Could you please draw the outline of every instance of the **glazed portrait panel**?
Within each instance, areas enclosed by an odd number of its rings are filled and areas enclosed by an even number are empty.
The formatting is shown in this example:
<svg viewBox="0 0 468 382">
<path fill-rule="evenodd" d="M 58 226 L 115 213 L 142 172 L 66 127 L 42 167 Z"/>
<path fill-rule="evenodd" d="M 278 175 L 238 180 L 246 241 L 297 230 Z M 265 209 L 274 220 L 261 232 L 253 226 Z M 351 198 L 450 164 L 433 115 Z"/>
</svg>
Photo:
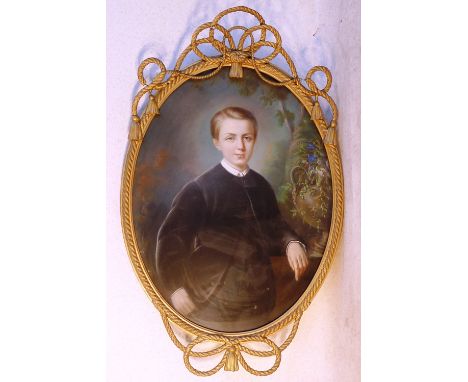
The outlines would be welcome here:
<svg viewBox="0 0 468 382">
<path fill-rule="evenodd" d="M 297 281 L 284 253 L 280 256 L 271 256 L 267 267 L 271 267 L 275 286 L 274 307 L 265 314 L 255 317 L 255 310 L 251 313 L 253 320 L 224 321 L 221 317 L 203 315 L 203 309 L 196 309 L 185 317 L 190 321 L 208 329 L 223 332 L 239 332 L 252 330 L 263 326 L 277 319 L 298 301 L 310 284 L 319 266 L 326 247 L 331 224 L 333 195 L 330 167 L 322 139 L 309 114 L 293 93 L 286 88 L 273 86 L 261 80 L 253 70 L 245 68 L 243 78 L 234 80 L 229 77 L 229 69 L 225 68 L 212 78 L 202 81 L 186 81 L 170 95 L 160 108 L 160 115 L 152 120 L 141 144 L 135 168 L 132 195 L 132 208 L 135 237 L 143 263 L 150 278 L 162 296 L 170 303 L 168 286 L 156 271 L 156 254 L 158 233 L 173 205 L 174 199 L 185 185 L 219 164 L 223 157 L 213 144 L 209 123 L 215 113 L 227 107 L 238 107 L 251 111 L 258 123 L 258 134 L 249 167 L 264 178 L 272 187 L 282 219 L 297 235 L 305 246 L 309 262 L 306 272 Z M 248 292 L 251 285 L 252 274 L 246 274 L 236 279 L 237 287 Z"/>
</svg>

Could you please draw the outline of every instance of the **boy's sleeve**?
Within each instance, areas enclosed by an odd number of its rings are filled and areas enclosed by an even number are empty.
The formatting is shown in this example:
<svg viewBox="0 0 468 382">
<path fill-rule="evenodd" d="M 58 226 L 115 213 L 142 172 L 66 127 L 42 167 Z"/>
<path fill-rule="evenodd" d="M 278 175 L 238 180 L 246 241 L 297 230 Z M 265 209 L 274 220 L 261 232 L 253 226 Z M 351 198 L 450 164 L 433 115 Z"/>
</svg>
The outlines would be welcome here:
<svg viewBox="0 0 468 382">
<path fill-rule="evenodd" d="M 184 264 L 187 258 L 193 250 L 195 238 L 203 219 L 206 208 L 203 196 L 200 189 L 195 182 L 189 182 L 175 197 L 170 211 L 162 224 L 157 237 L 156 255 L 156 270 L 158 281 L 164 295 L 168 298 L 175 291 L 184 286 L 185 281 L 184 274 Z"/>
</svg>

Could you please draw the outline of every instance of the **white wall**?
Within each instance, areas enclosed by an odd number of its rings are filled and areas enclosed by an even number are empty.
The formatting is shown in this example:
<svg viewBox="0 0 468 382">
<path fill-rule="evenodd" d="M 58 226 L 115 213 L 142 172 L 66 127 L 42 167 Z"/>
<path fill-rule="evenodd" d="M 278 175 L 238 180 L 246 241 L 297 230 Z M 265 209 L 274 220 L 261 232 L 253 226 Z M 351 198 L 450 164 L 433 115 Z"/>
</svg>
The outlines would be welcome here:
<svg viewBox="0 0 468 382">
<path fill-rule="evenodd" d="M 212 19 L 217 13 L 231 6 L 246 5 L 259 11 L 268 23 L 278 29 L 283 39 L 283 45 L 295 62 L 300 75 L 304 76 L 309 68 L 316 65 L 325 65 L 332 71 L 334 82 L 330 93 L 337 103 L 340 114 L 338 124 L 345 183 L 345 218 L 342 244 L 321 289 L 302 319 L 296 338 L 283 354 L 280 369 L 265 379 L 273 381 L 355 382 L 360 380 L 360 5 L 359 0 L 263 1 L 218 1 L 186 0 L 129 2 L 122 0 L 108 0 L 107 5 L 107 201 L 108 327 L 108 382 L 183 381 L 201 380 L 185 369 L 181 353 L 170 341 L 157 311 L 150 302 L 133 271 L 125 249 L 120 226 L 120 178 L 126 149 L 132 98 L 138 88 L 136 74 L 138 65 L 145 57 L 159 57 L 168 67 L 172 67 L 178 55 L 188 45 L 191 34 L 197 26 Z M 237 373 L 220 372 L 211 378 L 212 382 L 234 380 L 253 381 L 257 378 L 240 369 Z"/>
</svg>

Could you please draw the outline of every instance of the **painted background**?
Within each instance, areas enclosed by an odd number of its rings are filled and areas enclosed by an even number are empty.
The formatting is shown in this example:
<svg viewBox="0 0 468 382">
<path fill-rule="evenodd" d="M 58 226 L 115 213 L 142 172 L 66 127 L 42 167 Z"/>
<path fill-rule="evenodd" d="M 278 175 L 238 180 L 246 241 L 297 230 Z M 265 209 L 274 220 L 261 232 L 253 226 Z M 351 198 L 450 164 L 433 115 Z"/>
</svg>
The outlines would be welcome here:
<svg viewBox="0 0 468 382">
<path fill-rule="evenodd" d="M 273 86 L 262 81 L 253 70 L 244 69 L 244 78 L 233 80 L 228 77 L 229 69 L 225 68 L 213 78 L 202 81 L 189 80 L 174 91 L 160 109 L 161 115 L 152 121 L 142 143 L 136 163 L 133 192 L 133 219 L 139 251 L 149 274 L 158 290 L 164 294 L 165 286 L 160 284 L 155 271 L 155 257 L 157 233 L 170 210 L 173 199 L 183 186 L 220 162 L 222 155 L 213 145 L 210 130 L 210 120 L 216 112 L 230 106 L 240 106 L 252 112 L 257 119 L 258 133 L 252 158 L 249 163 L 250 167 L 264 176 L 273 188 L 283 218 L 306 245 L 310 258 L 310 266 L 297 282 L 285 256 L 272 256 L 271 260 L 276 282 L 276 302 L 271 319 L 275 319 L 288 310 L 301 296 L 313 278 L 323 255 L 331 221 L 332 203 L 331 175 L 327 156 L 318 131 L 304 107 L 287 88 Z"/>
<path fill-rule="evenodd" d="M 175 1 L 169 2 L 142 1 L 137 4 L 114 0 L 107 3 L 107 33 L 108 217 L 108 381 L 113 381 L 200 380 L 185 369 L 180 351 L 172 344 L 161 322 L 159 314 L 149 301 L 132 270 L 124 245 L 120 227 L 120 178 L 126 149 L 132 99 L 137 89 L 136 70 L 142 59 L 151 56 L 161 58 L 169 68 L 173 66 L 178 55 L 189 42 L 192 31 L 201 24 L 212 19 L 219 11 L 234 5 L 247 5 L 259 11 L 267 22 L 278 29 L 283 39 L 283 45 L 295 61 L 300 75 L 304 76 L 308 69 L 315 65 L 326 65 L 335 76 L 331 94 L 336 101 L 340 112 L 338 133 L 342 151 L 345 186 L 345 223 L 342 243 L 323 286 L 302 319 L 296 338 L 283 354 L 281 366 L 276 373 L 265 379 L 279 381 L 289 379 L 300 381 L 358 381 L 360 377 L 360 96 L 360 77 L 359 2 L 355 1 L 263 1 Z M 233 374 L 221 372 L 210 379 L 214 381 L 242 380 L 247 381 L 257 379 L 242 370 Z"/>
</svg>

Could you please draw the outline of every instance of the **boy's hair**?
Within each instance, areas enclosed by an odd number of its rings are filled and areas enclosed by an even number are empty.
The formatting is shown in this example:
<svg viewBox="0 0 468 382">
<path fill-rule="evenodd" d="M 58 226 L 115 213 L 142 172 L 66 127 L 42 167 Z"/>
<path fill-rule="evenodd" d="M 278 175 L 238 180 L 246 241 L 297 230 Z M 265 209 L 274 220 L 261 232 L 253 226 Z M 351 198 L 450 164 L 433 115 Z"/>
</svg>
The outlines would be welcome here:
<svg viewBox="0 0 468 382">
<path fill-rule="evenodd" d="M 254 137 L 256 140 L 257 134 L 257 121 L 254 115 L 249 111 L 243 108 L 239 107 L 228 107 L 215 113 L 211 120 L 210 126 L 211 130 L 211 134 L 213 139 L 218 139 L 221 124 L 224 120 L 228 118 L 240 120 L 247 120 L 251 122 L 254 130 Z"/>
</svg>

